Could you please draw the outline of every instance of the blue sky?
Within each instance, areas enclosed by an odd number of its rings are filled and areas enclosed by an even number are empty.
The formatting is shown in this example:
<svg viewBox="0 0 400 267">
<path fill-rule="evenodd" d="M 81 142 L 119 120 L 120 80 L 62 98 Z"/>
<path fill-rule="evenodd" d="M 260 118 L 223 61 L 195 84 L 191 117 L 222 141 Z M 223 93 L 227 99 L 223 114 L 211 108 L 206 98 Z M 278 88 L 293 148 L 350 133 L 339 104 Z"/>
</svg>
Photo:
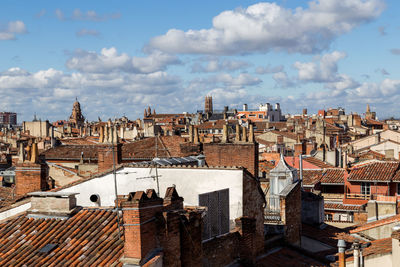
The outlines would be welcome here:
<svg viewBox="0 0 400 267">
<path fill-rule="evenodd" d="M 34 113 L 45 120 L 67 119 L 76 96 L 81 102 L 84 113 L 89 120 L 96 120 L 99 115 L 104 119 L 126 115 L 133 120 L 142 116 L 144 108 L 149 105 L 160 113 L 191 112 L 202 109 L 205 95 L 212 95 L 217 109 L 224 106 L 239 107 L 244 103 L 255 109 L 259 103 L 280 102 L 285 113 L 298 113 L 306 106 L 311 113 L 322 108 L 342 106 L 349 112 L 363 113 L 368 102 L 377 112 L 379 117 L 400 116 L 397 106 L 400 96 L 399 60 L 400 56 L 400 23 L 397 12 L 400 6 L 399 1 L 365 0 L 276 1 L 272 2 L 245 1 L 23 1 L 3 0 L 0 12 L 0 109 L 19 112 L 19 120 L 31 120 Z"/>
</svg>

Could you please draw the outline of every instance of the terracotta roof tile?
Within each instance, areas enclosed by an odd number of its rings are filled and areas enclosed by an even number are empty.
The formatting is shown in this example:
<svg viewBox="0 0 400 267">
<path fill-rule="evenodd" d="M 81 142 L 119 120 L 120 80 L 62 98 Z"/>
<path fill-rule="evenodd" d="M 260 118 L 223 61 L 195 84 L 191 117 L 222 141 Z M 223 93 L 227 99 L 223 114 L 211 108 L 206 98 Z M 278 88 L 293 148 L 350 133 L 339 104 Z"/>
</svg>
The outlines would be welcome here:
<svg viewBox="0 0 400 267">
<path fill-rule="evenodd" d="M 41 155 L 45 156 L 47 160 L 66 160 L 64 159 L 79 161 L 82 151 L 84 159 L 97 160 L 97 153 L 98 145 L 62 145 L 42 152 Z M 181 149 L 182 146 L 190 146 L 183 137 L 177 136 L 164 136 L 160 137 L 157 137 L 157 157 L 179 157 L 199 154 L 195 150 L 187 149 Z M 148 159 L 156 157 L 156 144 L 155 137 L 150 137 L 130 143 L 124 143 L 122 146 L 122 158 L 125 159 L 136 159 L 134 158 Z"/>
<path fill-rule="evenodd" d="M 350 235 L 346 229 L 339 228 L 329 225 L 323 225 L 326 227 L 322 229 L 317 226 L 313 226 L 302 223 L 302 235 L 303 235 L 312 239 L 317 240 L 330 246 L 337 250 L 337 245 L 338 239 L 342 239 L 346 241 L 347 247 L 350 247 L 352 243 L 356 238 Z"/>
<path fill-rule="evenodd" d="M 306 256 L 301 253 L 296 251 L 296 250 L 285 247 L 278 249 L 257 261 L 257 266 L 275 266 L 279 267 L 280 266 L 284 267 L 289 266 L 326 266 L 326 265 L 316 260 Z"/>
<path fill-rule="evenodd" d="M 346 171 L 345 169 L 337 168 L 330 168 L 328 169 L 324 169 L 321 179 L 321 184 L 344 184 L 344 175 Z"/>
<path fill-rule="evenodd" d="M 309 186 L 317 184 L 321 179 L 323 170 L 303 170 L 303 185 L 307 186 L 308 184 Z"/>
<path fill-rule="evenodd" d="M 392 250 L 392 239 L 390 238 L 383 238 L 385 239 L 381 239 L 375 240 L 370 242 L 370 246 L 367 247 L 362 250 L 363 257 L 365 258 L 372 255 L 380 255 L 391 254 Z M 354 257 L 352 256 L 348 256 L 347 258 L 346 256 L 346 261 L 354 261 Z"/>
<path fill-rule="evenodd" d="M 400 214 L 399 214 L 387 218 L 371 222 L 363 224 L 354 229 L 349 232 L 351 233 L 355 233 L 363 231 L 384 225 L 389 224 L 396 222 L 400 222 Z"/>
<path fill-rule="evenodd" d="M 63 220 L 46 218 L 35 219 L 22 216 L 0 224 L 0 266 L 16 266 L 25 265 L 31 266 L 46 265 L 62 265 L 67 266 L 75 265 L 108 266 L 114 264 L 118 264 L 123 251 L 123 240 L 118 239 L 118 233 L 116 217 L 116 213 L 110 210 L 100 209 L 83 209 L 71 218 Z M 48 244 L 56 244 L 56 247 L 48 253 L 42 253 L 39 250 Z"/>
<path fill-rule="evenodd" d="M 372 162 L 362 165 L 356 166 L 351 169 L 350 174 L 348 178 L 349 181 L 375 181 L 390 182 L 394 176 L 399 167 L 400 162 Z"/>
<path fill-rule="evenodd" d="M 349 211 L 360 211 L 364 209 L 364 205 L 342 204 L 344 203 L 334 202 L 325 202 L 324 205 L 324 209 L 326 210 L 330 210 Z"/>
</svg>

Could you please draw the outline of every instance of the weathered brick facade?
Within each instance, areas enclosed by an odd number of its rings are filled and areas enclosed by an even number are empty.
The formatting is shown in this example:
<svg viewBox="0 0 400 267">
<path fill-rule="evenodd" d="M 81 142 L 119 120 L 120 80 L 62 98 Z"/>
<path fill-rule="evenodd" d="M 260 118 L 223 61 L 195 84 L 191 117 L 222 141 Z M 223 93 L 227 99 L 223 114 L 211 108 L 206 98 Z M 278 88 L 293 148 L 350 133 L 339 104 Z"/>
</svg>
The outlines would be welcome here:
<svg viewBox="0 0 400 267">
<path fill-rule="evenodd" d="M 43 164 L 39 164 L 30 162 L 25 162 L 21 163 L 17 163 L 15 167 L 16 167 L 15 172 L 16 176 L 15 177 L 15 184 L 16 188 L 15 191 L 17 195 L 24 195 L 30 192 L 48 190 L 49 188 L 46 178 L 47 178 L 48 169 L 47 165 Z"/>
<path fill-rule="evenodd" d="M 115 145 L 102 145 L 98 146 L 97 150 L 98 154 L 98 172 L 102 173 L 103 172 L 109 171 L 113 167 L 114 159 L 116 165 L 121 163 L 122 158 L 121 151 L 122 144 L 119 144 Z M 114 148 L 114 157 L 113 154 L 113 146 Z"/>
<path fill-rule="evenodd" d="M 163 208 L 163 200 L 156 196 L 155 192 L 148 190 L 147 194 L 142 191 L 135 192 L 130 194 L 127 201 L 122 202 L 123 216 L 125 241 L 124 252 L 124 258 L 133 259 L 137 260 L 137 263 L 141 263 L 145 258 L 154 248 L 158 247 L 156 237 L 155 239 L 156 224 L 153 222 L 157 213 L 161 212 Z"/>
<path fill-rule="evenodd" d="M 208 166 L 238 166 L 246 168 L 254 177 L 258 177 L 258 143 L 207 143 L 203 145 L 204 155 L 205 155 Z"/>
<path fill-rule="evenodd" d="M 285 196 L 280 196 L 280 200 L 281 220 L 284 225 L 284 235 L 285 241 L 289 243 L 289 244 L 300 245 L 301 237 L 301 224 L 302 226 L 301 217 L 301 190 L 300 183 L 297 183 L 295 187 L 290 191 L 290 193 Z"/>
<path fill-rule="evenodd" d="M 233 262 L 240 257 L 240 240 L 241 236 L 239 231 L 234 231 L 227 234 L 207 241 L 203 243 L 203 262 L 204 262 L 203 266 L 226 266 Z"/>
<path fill-rule="evenodd" d="M 264 248 L 264 228 L 263 205 L 265 202 L 265 196 L 261 189 L 259 181 L 253 177 L 246 171 L 244 171 L 243 180 L 243 216 L 246 217 L 255 219 L 254 224 L 255 229 L 254 238 L 254 254 L 260 253 Z"/>
<path fill-rule="evenodd" d="M 174 187 L 167 188 L 165 199 L 158 198 L 154 190 L 140 191 L 130 194 L 128 198 L 119 198 L 119 202 L 123 210 L 124 234 L 125 238 L 124 255 L 122 262 L 134 264 L 143 264 L 156 252 L 162 250 L 163 266 L 171 266 L 175 267 L 186 266 L 201 266 L 202 246 L 201 237 L 202 221 L 201 212 L 194 210 L 185 211 L 183 208 L 183 198 L 179 197 Z"/>
</svg>

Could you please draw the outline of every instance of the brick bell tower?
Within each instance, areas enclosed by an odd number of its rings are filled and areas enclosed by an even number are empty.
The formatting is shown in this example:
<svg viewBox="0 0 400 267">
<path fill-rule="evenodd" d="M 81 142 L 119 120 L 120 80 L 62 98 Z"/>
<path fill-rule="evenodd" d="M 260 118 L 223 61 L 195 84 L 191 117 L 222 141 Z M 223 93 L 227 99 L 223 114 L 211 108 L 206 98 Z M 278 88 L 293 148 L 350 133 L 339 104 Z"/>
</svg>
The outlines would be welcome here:
<svg viewBox="0 0 400 267">
<path fill-rule="evenodd" d="M 71 116 L 70 115 L 69 121 L 74 127 L 78 128 L 84 125 L 85 118 L 82 113 L 80 103 L 79 104 L 77 97 L 76 100 L 73 105 Z"/>
</svg>

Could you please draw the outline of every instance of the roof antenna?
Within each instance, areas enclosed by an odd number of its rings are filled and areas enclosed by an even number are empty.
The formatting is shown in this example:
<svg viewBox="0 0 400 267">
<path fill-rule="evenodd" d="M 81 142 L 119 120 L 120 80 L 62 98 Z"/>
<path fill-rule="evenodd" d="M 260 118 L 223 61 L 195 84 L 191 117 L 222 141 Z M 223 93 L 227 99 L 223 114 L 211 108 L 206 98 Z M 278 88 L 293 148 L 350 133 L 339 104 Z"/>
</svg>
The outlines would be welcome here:
<svg viewBox="0 0 400 267">
<path fill-rule="evenodd" d="M 115 155 L 114 140 L 115 142 L 114 138 L 111 138 L 112 142 L 111 141 L 113 160 L 113 174 L 114 178 L 115 196 L 115 208 L 117 212 L 117 216 L 118 234 L 118 238 L 121 239 L 120 222 L 119 210 L 118 199 L 117 187 L 116 170 Z M 119 142 L 116 139 L 117 143 Z"/>
</svg>

